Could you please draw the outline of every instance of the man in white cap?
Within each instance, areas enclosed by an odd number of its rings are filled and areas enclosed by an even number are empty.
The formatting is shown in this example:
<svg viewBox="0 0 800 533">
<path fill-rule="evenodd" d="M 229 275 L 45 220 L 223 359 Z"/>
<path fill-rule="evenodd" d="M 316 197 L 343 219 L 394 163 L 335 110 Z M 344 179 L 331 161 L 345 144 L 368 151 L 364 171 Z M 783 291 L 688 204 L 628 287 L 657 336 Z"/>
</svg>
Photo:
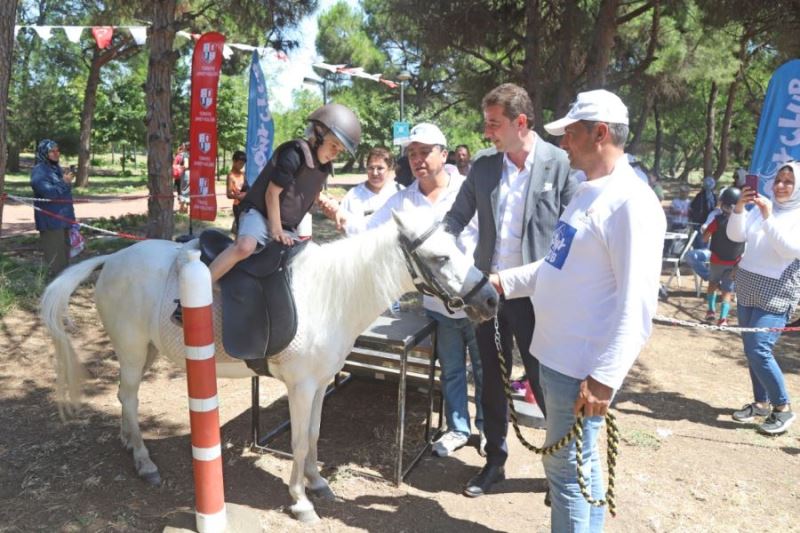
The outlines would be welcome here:
<svg viewBox="0 0 800 533">
<path fill-rule="evenodd" d="M 552 445 L 569 431 L 577 414 L 583 412 L 583 474 L 595 500 L 605 497 L 596 441 L 608 407 L 650 334 L 652 318 L 656 310 L 666 218 L 654 194 L 631 169 L 623 150 L 628 134 L 628 111 L 619 97 L 602 89 L 581 93 L 565 117 L 544 126 L 549 133 L 562 137 L 561 146 L 568 154 L 572 168 L 583 171 L 587 178 L 578 188 L 554 230 L 549 252 L 542 260 L 492 275 L 491 280 L 506 297 L 531 296 L 538 321 L 530 348 L 539 360 L 541 382 L 548 410 L 545 446 Z M 575 442 L 543 460 L 551 494 L 552 531 L 601 531 L 604 525 L 605 509 L 591 506 L 584 500 L 577 483 Z"/>
<path fill-rule="evenodd" d="M 445 407 L 446 431 L 433 445 L 433 453 L 441 458 L 449 455 L 466 444 L 471 433 L 468 406 L 465 350 L 469 349 L 475 386 L 475 398 L 476 408 L 475 425 L 479 431 L 483 432 L 483 419 L 480 399 L 482 378 L 481 364 L 473 326 L 463 311 L 449 312 L 440 300 L 424 295 L 423 302 L 427 314 L 437 322 L 436 348 L 441 367 L 441 381 Z M 445 170 L 447 154 L 445 137 L 438 127 L 429 123 L 421 123 L 412 128 L 405 144 L 411 170 L 416 179 L 405 189 L 399 191 L 390 197 L 382 207 L 366 218 L 347 213 L 325 213 L 336 219 L 349 235 L 380 226 L 392 220 L 392 211 L 407 211 L 415 209 L 430 210 L 436 220 L 441 220 L 451 207 L 465 178 L 457 172 L 449 173 Z M 458 241 L 463 250 L 470 237 L 466 231 L 464 237 Z"/>
<path fill-rule="evenodd" d="M 533 103 L 526 90 L 518 85 L 505 83 L 489 91 L 483 98 L 484 134 L 494 145 L 494 152 L 476 156 L 469 173 L 452 208 L 445 218 L 446 229 L 456 235 L 462 235 L 474 214 L 478 215 L 478 240 L 474 256 L 476 267 L 487 273 L 522 265 L 540 259 L 548 251 L 552 231 L 576 187 L 575 179 L 570 176 L 569 163 L 565 152 L 538 137 L 534 131 Z M 538 377 L 538 362 L 528 350 L 534 329 L 534 309 L 529 298 L 502 298 L 498 307 L 497 321 L 502 349 L 499 354 L 496 346 L 494 321 L 483 322 L 476 329 L 484 376 L 482 395 L 484 417 L 486 465 L 465 485 L 464 495 L 477 498 L 490 491 L 493 485 L 505 478 L 504 466 L 507 460 L 508 406 L 503 383 L 510 378 L 514 339 L 519 348 L 527 379 L 537 403 L 546 417 L 546 408 Z M 506 375 L 501 372 L 500 357 L 504 358 Z"/>
</svg>

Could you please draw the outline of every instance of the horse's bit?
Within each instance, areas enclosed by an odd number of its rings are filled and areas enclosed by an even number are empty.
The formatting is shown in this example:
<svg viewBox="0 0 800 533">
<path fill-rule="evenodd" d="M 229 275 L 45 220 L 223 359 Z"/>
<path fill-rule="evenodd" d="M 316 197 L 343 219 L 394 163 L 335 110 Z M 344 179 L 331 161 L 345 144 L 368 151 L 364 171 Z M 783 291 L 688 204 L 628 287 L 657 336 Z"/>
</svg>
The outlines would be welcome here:
<svg viewBox="0 0 800 533">
<path fill-rule="evenodd" d="M 440 222 L 436 222 L 432 226 L 413 241 L 409 240 L 405 235 L 399 234 L 399 240 L 401 249 L 404 255 L 409 273 L 416 288 L 424 294 L 439 298 L 450 313 L 463 309 L 466 304 L 488 281 L 488 277 L 484 273 L 482 279 L 471 288 L 463 297 L 457 294 L 452 296 L 446 288 L 439 283 L 430 268 L 422 262 L 418 255 L 417 250 L 440 226 Z"/>
</svg>

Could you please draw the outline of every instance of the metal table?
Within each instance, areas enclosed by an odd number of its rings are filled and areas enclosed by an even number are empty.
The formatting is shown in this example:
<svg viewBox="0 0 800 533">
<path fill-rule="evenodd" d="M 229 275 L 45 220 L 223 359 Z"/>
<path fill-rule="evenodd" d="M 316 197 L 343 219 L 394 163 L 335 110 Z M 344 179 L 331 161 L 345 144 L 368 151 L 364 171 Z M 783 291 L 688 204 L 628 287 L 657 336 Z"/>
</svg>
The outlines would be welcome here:
<svg viewBox="0 0 800 533">
<path fill-rule="evenodd" d="M 357 339 L 353 350 L 344 365 L 345 376 L 338 376 L 328 388 L 326 396 L 334 392 L 356 375 L 366 376 L 381 380 L 398 380 L 396 440 L 396 457 L 393 480 L 398 486 L 429 449 L 432 442 L 431 428 L 434 409 L 434 392 L 437 379 L 436 354 L 435 350 L 436 322 L 428 317 L 411 312 L 401 312 L 392 314 L 386 313 L 377 318 Z M 426 383 L 428 406 L 426 417 L 424 446 L 417 452 L 407 467 L 403 466 L 407 385 L 409 380 Z M 255 376 L 252 380 L 252 427 L 253 441 L 258 448 L 270 451 L 275 451 L 268 447 L 269 443 L 290 427 L 290 420 L 285 421 L 262 437 L 259 425 L 259 378 Z M 412 352 L 430 336 L 430 358 L 413 356 Z M 442 430 L 442 399 L 440 395 L 437 431 Z"/>
</svg>

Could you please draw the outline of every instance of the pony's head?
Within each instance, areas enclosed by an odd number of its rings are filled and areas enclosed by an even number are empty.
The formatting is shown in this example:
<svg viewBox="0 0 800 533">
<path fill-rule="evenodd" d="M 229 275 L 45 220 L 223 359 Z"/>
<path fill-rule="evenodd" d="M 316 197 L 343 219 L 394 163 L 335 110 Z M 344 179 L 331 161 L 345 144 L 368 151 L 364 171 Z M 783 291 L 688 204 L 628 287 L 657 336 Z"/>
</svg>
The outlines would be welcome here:
<svg viewBox="0 0 800 533">
<path fill-rule="evenodd" d="M 399 240 L 412 279 L 418 290 L 423 293 L 440 298 L 450 311 L 463 309 L 473 322 L 481 322 L 494 316 L 497 311 L 499 296 L 484 274 L 474 266 L 473 258 L 464 253 L 458 246 L 454 236 L 444 231 L 441 225 L 419 210 L 403 213 L 393 211 L 393 216 L 399 232 Z"/>
</svg>

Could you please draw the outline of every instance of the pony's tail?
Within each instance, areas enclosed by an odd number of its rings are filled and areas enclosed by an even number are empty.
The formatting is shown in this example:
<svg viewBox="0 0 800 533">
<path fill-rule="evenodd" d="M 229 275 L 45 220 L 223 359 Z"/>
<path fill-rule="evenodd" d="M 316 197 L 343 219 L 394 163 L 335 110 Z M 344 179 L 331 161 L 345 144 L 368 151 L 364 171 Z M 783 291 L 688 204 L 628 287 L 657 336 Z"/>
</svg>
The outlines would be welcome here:
<svg viewBox="0 0 800 533">
<path fill-rule="evenodd" d="M 69 339 L 67 328 L 73 326 L 68 314 L 69 301 L 72 294 L 83 281 L 96 269 L 102 266 L 110 256 L 106 255 L 85 260 L 65 270 L 46 287 L 40 302 L 40 318 L 54 341 L 55 351 L 56 389 L 59 412 L 62 419 L 73 413 L 79 404 L 81 393 L 81 385 L 85 372 Z"/>
</svg>

